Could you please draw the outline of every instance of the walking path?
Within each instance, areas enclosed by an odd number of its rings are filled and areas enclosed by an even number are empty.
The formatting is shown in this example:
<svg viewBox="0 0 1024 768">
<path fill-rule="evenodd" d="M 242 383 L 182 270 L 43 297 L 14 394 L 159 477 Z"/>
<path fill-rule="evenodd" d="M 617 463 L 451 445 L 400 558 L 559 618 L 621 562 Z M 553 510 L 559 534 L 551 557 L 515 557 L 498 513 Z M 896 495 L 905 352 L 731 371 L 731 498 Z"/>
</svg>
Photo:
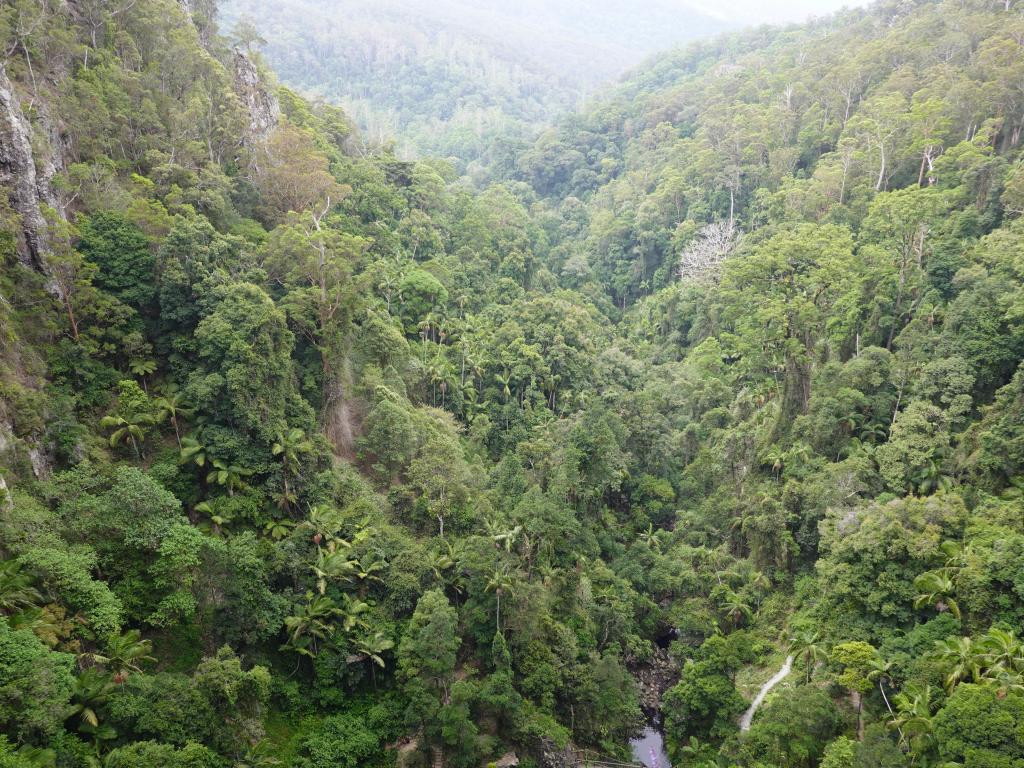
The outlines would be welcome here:
<svg viewBox="0 0 1024 768">
<path fill-rule="evenodd" d="M 750 706 L 740 719 L 739 724 L 741 732 L 745 732 L 750 729 L 752 720 L 756 712 L 769 692 L 790 673 L 794 659 L 793 655 L 789 655 L 786 659 L 781 669 L 770 679 L 764 684 Z"/>
</svg>

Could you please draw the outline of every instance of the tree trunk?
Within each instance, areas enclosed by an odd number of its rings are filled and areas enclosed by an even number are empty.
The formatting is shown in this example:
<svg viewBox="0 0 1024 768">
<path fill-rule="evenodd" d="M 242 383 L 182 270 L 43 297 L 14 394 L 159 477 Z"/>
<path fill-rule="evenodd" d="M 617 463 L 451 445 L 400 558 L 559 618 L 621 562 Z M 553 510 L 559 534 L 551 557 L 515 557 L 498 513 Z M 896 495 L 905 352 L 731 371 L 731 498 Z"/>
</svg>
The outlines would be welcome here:
<svg viewBox="0 0 1024 768">
<path fill-rule="evenodd" d="M 355 454 L 355 440 L 354 419 L 350 404 L 345 396 L 345 389 L 341 373 L 330 366 L 325 356 L 323 368 L 323 408 L 321 416 L 321 425 L 325 435 L 334 448 L 336 454 L 346 458 L 353 458 Z"/>
<path fill-rule="evenodd" d="M 863 696 L 857 691 L 851 691 L 851 700 L 856 709 L 857 715 L 857 726 L 858 740 L 863 742 L 864 736 L 864 725 L 862 708 L 863 704 Z"/>
</svg>

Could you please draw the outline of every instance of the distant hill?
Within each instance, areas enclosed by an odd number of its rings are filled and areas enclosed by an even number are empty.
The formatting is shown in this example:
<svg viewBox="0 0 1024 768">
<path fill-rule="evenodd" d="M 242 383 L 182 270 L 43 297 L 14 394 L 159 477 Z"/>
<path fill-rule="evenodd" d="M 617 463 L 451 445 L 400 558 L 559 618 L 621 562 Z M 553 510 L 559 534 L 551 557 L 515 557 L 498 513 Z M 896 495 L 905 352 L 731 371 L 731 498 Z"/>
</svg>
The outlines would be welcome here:
<svg viewBox="0 0 1024 768">
<path fill-rule="evenodd" d="M 401 151 L 453 155 L 469 160 L 480 158 L 494 135 L 523 135 L 533 126 L 574 105 L 593 87 L 615 78 L 656 51 L 727 29 L 727 24 L 676 0 L 647 3 L 641 15 L 629 3 L 526 0 L 522 2 L 443 0 L 428 3 L 421 0 L 284 0 L 272 4 L 256 0 L 229 0 L 222 9 L 222 28 L 228 33 L 240 17 L 250 16 L 268 42 L 264 52 L 285 83 L 345 106 L 372 139 L 398 137 Z"/>
</svg>

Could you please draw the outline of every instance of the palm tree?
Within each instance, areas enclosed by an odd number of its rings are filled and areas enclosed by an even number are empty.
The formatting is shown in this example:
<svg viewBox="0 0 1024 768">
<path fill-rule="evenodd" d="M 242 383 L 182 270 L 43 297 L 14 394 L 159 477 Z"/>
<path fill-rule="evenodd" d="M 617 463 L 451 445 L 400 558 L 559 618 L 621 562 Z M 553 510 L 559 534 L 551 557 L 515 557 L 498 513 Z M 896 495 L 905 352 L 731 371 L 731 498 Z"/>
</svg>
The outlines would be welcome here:
<svg viewBox="0 0 1024 768">
<path fill-rule="evenodd" d="M 270 768 L 281 765 L 282 761 L 268 753 L 269 748 L 266 741 L 261 741 L 255 745 L 248 747 L 245 754 L 241 759 L 234 763 L 233 768 Z"/>
<path fill-rule="evenodd" d="M 511 552 L 514 546 L 516 541 L 522 533 L 522 525 L 517 525 L 511 528 L 502 522 L 496 519 L 490 519 L 485 521 L 484 526 L 487 533 L 498 549 L 504 548 L 506 552 Z"/>
<path fill-rule="evenodd" d="M 428 565 L 436 581 L 445 583 L 445 572 L 454 567 L 455 563 L 451 552 L 449 543 L 449 551 L 441 550 L 431 551 L 428 555 Z"/>
<path fill-rule="evenodd" d="M 219 537 L 222 532 L 233 522 L 233 518 L 230 514 L 219 512 L 218 509 L 217 499 L 201 502 L 195 505 L 194 511 L 208 516 L 211 524 L 210 531 L 213 535 Z"/>
<path fill-rule="evenodd" d="M 1024 644 L 1015 636 L 1014 631 L 993 627 L 977 642 L 979 647 L 985 655 L 986 663 L 990 668 L 999 666 L 1008 671 L 1018 673 L 1024 670 Z"/>
<path fill-rule="evenodd" d="M 385 668 L 385 662 L 382 654 L 394 647 L 394 642 L 380 631 L 376 631 L 372 635 L 368 634 L 361 635 L 355 639 L 354 643 L 358 656 L 358 660 L 368 660 L 370 664 L 371 678 L 373 686 L 376 690 L 375 671 L 377 667 Z"/>
<path fill-rule="evenodd" d="M 204 467 L 207 460 L 207 456 L 206 447 L 202 444 L 195 437 L 191 435 L 181 439 L 180 458 L 178 463 L 193 463 L 197 466 Z"/>
<path fill-rule="evenodd" d="M 882 442 L 888 438 L 889 428 L 887 425 L 876 422 L 863 425 L 859 431 L 860 436 L 862 440 L 873 442 Z"/>
<path fill-rule="evenodd" d="M 10 616 L 8 621 L 12 629 L 27 629 L 37 636 L 41 641 L 51 648 L 55 648 L 61 640 L 71 633 L 71 622 L 64 619 L 64 609 L 57 606 L 48 606 L 44 608 L 33 607 L 24 609 L 17 613 Z"/>
<path fill-rule="evenodd" d="M 42 597 L 32 584 L 33 580 L 29 574 L 23 571 L 22 566 L 17 560 L 0 561 L 0 613 L 8 615 L 20 610 L 33 607 L 41 601 Z"/>
<path fill-rule="evenodd" d="M 364 629 L 368 627 L 362 616 L 370 610 L 371 605 L 346 593 L 342 595 L 342 603 L 339 607 L 338 614 L 341 628 L 345 634 L 350 635 L 357 629 Z"/>
<path fill-rule="evenodd" d="M 512 374 L 506 370 L 501 374 L 495 374 L 495 378 L 500 386 L 504 400 L 507 404 L 511 396 L 511 392 Z"/>
<path fill-rule="evenodd" d="M 265 524 L 264 529 L 264 533 L 270 536 L 272 540 L 279 541 L 288 535 L 297 526 L 294 521 L 287 519 L 272 519 Z"/>
<path fill-rule="evenodd" d="M 770 467 L 774 475 L 778 478 L 784 468 L 786 459 L 786 453 L 778 446 L 774 446 L 762 455 L 761 460 L 762 464 Z"/>
<path fill-rule="evenodd" d="M 921 687 L 910 685 L 892 699 L 896 710 L 890 725 L 901 734 L 902 745 L 910 750 L 915 759 L 921 758 L 925 765 L 937 745 L 933 729 L 931 691 L 930 685 Z"/>
<path fill-rule="evenodd" d="M 819 633 L 808 630 L 804 630 L 799 632 L 790 639 L 789 648 L 789 653 L 803 660 L 805 668 L 805 682 L 809 685 L 815 662 L 827 660 L 827 653 L 824 647 L 819 643 L 820 639 Z"/>
<path fill-rule="evenodd" d="M 491 591 L 495 592 L 496 598 L 496 630 L 501 633 L 500 614 L 501 598 L 503 593 L 507 590 L 512 592 L 513 584 L 507 568 L 501 568 L 495 570 L 488 582 L 486 586 L 486 591 Z"/>
<path fill-rule="evenodd" d="M 207 483 L 215 483 L 226 488 L 229 496 L 233 496 L 236 490 L 241 490 L 247 487 L 243 479 L 254 474 L 253 470 L 243 468 L 236 465 L 230 465 L 218 459 L 212 459 L 213 468 L 207 475 Z"/>
<path fill-rule="evenodd" d="M 799 467 L 807 463 L 813 455 L 813 451 L 807 443 L 801 442 L 797 442 L 785 453 L 785 463 L 794 467 Z"/>
<path fill-rule="evenodd" d="M 653 523 L 649 523 L 648 528 L 639 534 L 638 539 L 649 549 L 659 554 L 661 553 L 661 545 L 660 540 L 656 537 L 656 532 L 653 528 Z"/>
<path fill-rule="evenodd" d="M 172 389 L 153 401 L 156 410 L 154 418 L 154 423 L 161 423 L 166 420 L 170 422 L 174 431 L 179 451 L 183 449 L 178 420 L 180 416 L 188 416 L 192 414 L 192 409 L 187 407 L 183 397 L 180 392 Z"/>
<path fill-rule="evenodd" d="M 110 446 L 115 447 L 126 442 L 130 443 L 138 459 L 141 459 L 139 445 L 144 439 L 144 431 L 143 427 L 152 423 L 152 418 L 146 414 L 130 414 L 126 416 L 118 415 L 110 415 L 103 417 L 100 421 L 100 426 L 104 429 L 114 429 L 109 439 Z"/>
<path fill-rule="evenodd" d="M 940 549 L 945 556 L 945 570 L 952 572 L 957 572 L 970 566 L 975 560 L 975 549 L 972 543 L 962 542 L 951 540 L 946 540 L 940 545 Z"/>
<path fill-rule="evenodd" d="M 376 666 L 381 668 L 385 668 L 385 662 L 381 654 L 394 648 L 394 642 L 380 631 L 376 631 L 372 635 L 368 634 L 361 635 L 355 639 L 354 643 L 360 656 L 370 661 Z"/>
<path fill-rule="evenodd" d="M 91 737 L 91 740 L 94 751 L 97 756 L 101 754 L 103 747 L 103 743 L 117 739 L 118 733 L 113 727 L 105 723 L 96 725 L 88 723 L 80 723 L 78 730 Z"/>
<path fill-rule="evenodd" d="M 350 547 L 350 543 L 337 537 L 343 526 L 343 518 L 337 509 L 324 505 L 310 507 L 307 518 L 300 526 L 314 530 L 313 541 L 318 544 L 325 542 L 329 545 L 334 542 L 336 546 Z"/>
<path fill-rule="evenodd" d="M 153 645 L 150 641 L 141 639 L 141 634 L 139 630 L 130 630 L 123 634 L 114 634 L 108 637 L 106 655 L 92 654 L 93 659 L 115 673 L 115 682 L 121 682 L 132 672 L 141 673 L 143 669 L 139 665 L 143 662 L 156 662 L 155 658 L 149 655 Z"/>
<path fill-rule="evenodd" d="M 332 545 L 336 542 L 331 542 L 326 548 L 318 547 L 316 562 L 310 567 L 317 579 L 317 587 L 320 595 L 324 595 L 328 580 L 349 580 L 355 573 L 357 561 L 350 557 L 349 552 L 350 547 L 339 548 Z"/>
<path fill-rule="evenodd" d="M 354 565 L 354 576 L 359 583 L 359 595 L 364 598 L 370 582 L 374 581 L 382 583 L 382 579 L 376 574 L 385 570 L 387 566 L 387 561 L 378 558 L 372 551 L 362 557 L 353 561 Z"/>
<path fill-rule="evenodd" d="M 117 687 L 112 678 L 106 673 L 93 667 L 83 670 L 75 679 L 72 690 L 71 703 L 66 711 L 65 718 L 79 717 L 81 724 L 87 724 L 95 728 L 99 726 L 99 720 L 98 709 L 106 702 Z"/>
<path fill-rule="evenodd" d="M 301 463 L 301 456 L 312 451 L 314 446 L 301 429 L 293 428 L 284 433 L 278 433 L 276 442 L 272 446 L 272 454 L 281 458 L 283 473 L 284 497 L 287 501 L 291 496 L 289 484 L 289 477 L 298 476 Z"/>
<path fill-rule="evenodd" d="M 298 604 L 293 615 L 286 617 L 284 622 L 288 635 L 288 641 L 280 648 L 311 657 L 315 657 L 319 649 L 319 645 L 327 640 L 335 631 L 331 621 L 341 613 L 331 597 L 321 595 L 315 596 L 311 593 L 307 593 L 305 604 Z"/>
<path fill-rule="evenodd" d="M 140 378 L 143 384 L 144 389 L 148 394 L 148 388 L 146 378 L 155 372 L 157 368 L 157 364 L 154 360 L 146 358 L 134 358 L 129 361 L 129 369 L 132 374 Z"/>
<path fill-rule="evenodd" d="M 891 716 L 895 717 L 890 701 L 886 692 L 884 684 L 887 680 L 891 682 L 891 672 L 893 665 L 891 661 L 886 661 L 879 656 L 877 656 L 870 661 L 871 670 L 868 674 L 868 680 L 877 680 L 879 689 L 887 709 Z M 903 740 L 903 734 L 900 730 L 900 739 Z"/>
<path fill-rule="evenodd" d="M 936 641 L 934 656 L 949 669 L 945 682 L 946 692 L 950 692 L 959 683 L 966 680 L 978 681 L 981 677 L 983 657 L 969 636 L 960 638 L 951 638 L 941 641 Z"/>
<path fill-rule="evenodd" d="M 877 452 L 877 446 L 872 443 L 862 440 L 859 438 L 855 437 L 850 439 L 847 450 L 847 456 L 852 458 L 857 457 L 867 458 L 877 469 L 877 462 L 876 458 Z"/>
<path fill-rule="evenodd" d="M 731 622 L 734 629 L 737 629 L 743 619 L 750 620 L 753 615 L 751 608 L 737 593 L 730 589 L 726 588 L 719 602 L 719 608 L 726 617 Z"/>
<path fill-rule="evenodd" d="M 960 619 L 961 615 L 958 603 L 951 596 L 955 590 L 955 585 L 947 572 L 940 570 L 924 572 L 914 580 L 914 585 L 918 592 L 914 600 L 914 609 L 919 609 L 925 606 L 934 606 L 938 612 L 942 613 L 948 610 L 955 618 Z"/>
<path fill-rule="evenodd" d="M 1001 698 L 1011 691 L 1018 692 L 1024 691 L 1024 675 L 1017 671 L 1007 668 L 1000 663 L 985 670 L 980 681 L 981 684 L 995 687 Z"/>
<path fill-rule="evenodd" d="M 953 478 L 944 472 L 941 460 L 937 460 L 935 456 L 929 455 L 926 459 L 924 464 L 917 472 L 912 479 L 917 488 L 917 492 L 921 495 L 927 495 L 935 491 L 948 490 L 953 484 Z"/>
<path fill-rule="evenodd" d="M 16 752 L 17 758 L 33 768 L 55 768 L 56 764 L 56 752 L 52 749 L 36 747 L 26 744 L 22 744 Z"/>
</svg>

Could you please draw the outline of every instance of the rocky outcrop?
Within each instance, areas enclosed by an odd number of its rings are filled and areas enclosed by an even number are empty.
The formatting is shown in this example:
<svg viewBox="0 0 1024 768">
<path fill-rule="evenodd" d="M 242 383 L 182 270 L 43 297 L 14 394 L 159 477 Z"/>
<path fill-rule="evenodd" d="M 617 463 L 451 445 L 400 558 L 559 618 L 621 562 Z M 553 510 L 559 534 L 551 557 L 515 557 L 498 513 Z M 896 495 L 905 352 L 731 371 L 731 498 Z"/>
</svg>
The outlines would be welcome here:
<svg viewBox="0 0 1024 768">
<path fill-rule="evenodd" d="M 250 146 L 258 145 L 266 141 L 280 121 L 280 105 L 276 96 L 266 87 L 255 64 L 244 52 L 236 50 L 233 57 L 234 69 L 234 89 L 249 114 L 249 124 L 245 142 Z"/>
<path fill-rule="evenodd" d="M 638 684 L 640 704 L 643 711 L 650 718 L 656 718 L 660 713 L 662 697 L 665 692 L 679 681 L 680 673 L 678 665 L 673 661 L 666 649 L 656 647 L 650 660 L 636 666 L 633 671 Z"/>
<path fill-rule="evenodd" d="M 18 234 L 17 249 L 19 260 L 27 266 L 41 270 L 43 266 L 43 254 L 45 250 L 46 224 L 40 208 L 40 200 L 49 197 L 48 191 L 39 189 L 41 185 L 46 186 L 46 181 L 38 176 L 32 150 L 30 125 L 22 111 L 20 103 L 6 72 L 4 65 L 0 62 L 0 187 L 8 191 L 8 203 L 20 216 L 21 228 Z"/>
<path fill-rule="evenodd" d="M 560 748 L 552 741 L 548 739 L 541 739 L 538 751 L 538 762 L 541 768 L 574 768 L 579 765 L 577 753 L 571 746 Z"/>
</svg>

